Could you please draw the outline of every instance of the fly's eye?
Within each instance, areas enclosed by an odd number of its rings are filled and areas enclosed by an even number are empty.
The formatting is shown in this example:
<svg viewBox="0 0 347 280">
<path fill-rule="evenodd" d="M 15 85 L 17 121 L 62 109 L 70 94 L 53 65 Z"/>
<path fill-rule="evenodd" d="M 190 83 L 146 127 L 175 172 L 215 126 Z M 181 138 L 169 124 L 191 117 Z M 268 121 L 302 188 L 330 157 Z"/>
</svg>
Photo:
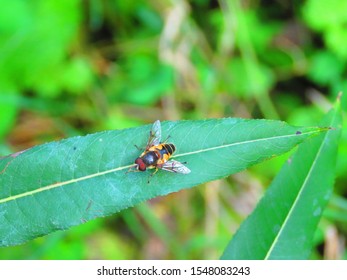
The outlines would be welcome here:
<svg viewBox="0 0 347 280">
<path fill-rule="evenodd" d="M 141 171 L 145 171 L 146 169 L 146 165 L 142 162 L 143 163 L 139 165 L 139 170 Z"/>
<path fill-rule="evenodd" d="M 135 160 L 135 164 L 137 164 L 137 169 L 141 171 L 145 171 L 146 170 L 146 166 L 142 159 L 141 158 L 138 158 Z"/>
</svg>

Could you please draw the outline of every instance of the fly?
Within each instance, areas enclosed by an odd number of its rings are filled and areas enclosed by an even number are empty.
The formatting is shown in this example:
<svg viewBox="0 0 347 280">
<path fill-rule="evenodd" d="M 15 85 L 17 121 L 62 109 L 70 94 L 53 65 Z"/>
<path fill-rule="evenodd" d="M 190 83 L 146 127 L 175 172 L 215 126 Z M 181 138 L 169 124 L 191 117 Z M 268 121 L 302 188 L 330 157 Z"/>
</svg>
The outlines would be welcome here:
<svg viewBox="0 0 347 280">
<path fill-rule="evenodd" d="M 191 172 L 189 168 L 188 168 L 180 162 L 170 158 L 176 149 L 175 145 L 171 143 L 161 143 L 161 128 L 160 121 L 158 120 L 154 122 L 154 123 L 151 129 L 148 141 L 145 150 L 135 161 L 135 168 L 139 171 L 145 171 L 148 169 L 156 169 L 152 176 L 160 169 L 167 171 L 176 173 L 187 174 Z"/>
</svg>

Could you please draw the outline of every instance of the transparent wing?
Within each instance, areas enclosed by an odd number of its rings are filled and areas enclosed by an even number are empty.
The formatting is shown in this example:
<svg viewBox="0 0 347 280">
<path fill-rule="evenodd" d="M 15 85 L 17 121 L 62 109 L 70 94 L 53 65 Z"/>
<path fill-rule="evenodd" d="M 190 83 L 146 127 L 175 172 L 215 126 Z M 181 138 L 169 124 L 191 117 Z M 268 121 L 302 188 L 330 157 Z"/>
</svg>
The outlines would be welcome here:
<svg viewBox="0 0 347 280">
<path fill-rule="evenodd" d="M 173 160 L 171 160 L 166 162 L 162 165 L 161 169 L 171 172 L 179 173 L 183 174 L 187 174 L 191 172 L 192 171 L 180 162 Z"/>
<path fill-rule="evenodd" d="M 161 127 L 160 122 L 161 121 L 157 120 L 153 123 L 153 125 L 151 129 L 150 134 L 146 148 L 146 150 L 153 146 L 159 145 L 161 140 Z"/>
</svg>

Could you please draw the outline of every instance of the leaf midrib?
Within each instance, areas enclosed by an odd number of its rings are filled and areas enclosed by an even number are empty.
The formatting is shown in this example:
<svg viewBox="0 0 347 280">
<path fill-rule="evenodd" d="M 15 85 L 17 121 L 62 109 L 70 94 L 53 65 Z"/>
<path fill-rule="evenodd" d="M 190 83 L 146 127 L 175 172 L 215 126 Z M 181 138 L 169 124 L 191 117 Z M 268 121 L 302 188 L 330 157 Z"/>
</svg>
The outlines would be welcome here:
<svg viewBox="0 0 347 280">
<path fill-rule="evenodd" d="M 119 167 L 104 171 L 91 174 L 78 178 L 56 183 L 50 185 L 44 186 L 34 190 L 29 191 L 19 194 L 0 199 L 0 204 L 15 200 L 21 198 L 39 193 L 70 184 L 76 183 L 82 181 L 92 178 L 104 175 L 110 173 L 122 170 L 133 167 L 135 164 L 128 165 Z M 288 135 L 283 135 L 264 138 L 254 140 L 250 140 L 239 142 L 218 146 L 207 148 L 185 153 L 177 154 L 171 158 L 176 158 L 189 155 L 196 154 L 229 147 L 234 146 L 245 144 L 253 143 L 275 139 L 284 138 L 295 137 L 300 136 L 296 134 L 286 134 Z M 300 135 L 310 134 L 314 134 L 320 130 L 318 128 L 317 130 L 308 132 L 301 133 Z"/>
</svg>

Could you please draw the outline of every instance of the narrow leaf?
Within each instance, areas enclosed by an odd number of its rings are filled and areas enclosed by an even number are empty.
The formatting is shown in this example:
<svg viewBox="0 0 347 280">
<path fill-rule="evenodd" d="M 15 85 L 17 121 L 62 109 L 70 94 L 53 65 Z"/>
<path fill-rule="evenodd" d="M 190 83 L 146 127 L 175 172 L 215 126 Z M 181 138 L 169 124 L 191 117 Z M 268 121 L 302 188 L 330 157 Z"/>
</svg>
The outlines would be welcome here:
<svg viewBox="0 0 347 280">
<path fill-rule="evenodd" d="M 307 259 L 312 249 L 313 236 L 323 211 L 331 195 L 333 186 L 337 151 L 337 143 L 340 135 L 341 119 L 340 105 L 338 103 L 336 108 L 329 112 L 322 122 L 322 125 L 334 127 L 329 132 L 310 139 L 300 145 L 294 156 L 285 164 L 270 186 L 252 214 L 243 223 L 227 247 L 221 258 L 226 259 Z"/>
<path fill-rule="evenodd" d="M 102 132 L 82 137 L 75 137 L 34 147 L 25 151 L 3 158 L 0 163 L 0 246 L 19 244 L 31 239 L 54 231 L 68 228 L 98 217 L 109 215 L 149 199 L 230 175 L 268 158 L 286 152 L 302 141 L 324 130 L 320 128 L 298 128 L 279 121 L 231 119 L 215 119 L 217 120 L 162 122 L 162 140 L 170 136 L 169 140 L 176 145 L 175 160 L 182 162 L 191 170 L 191 174 L 177 174 L 160 170 L 148 181 L 151 171 L 126 173 L 140 153 L 133 145 L 145 147 L 148 138 L 151 125 L 128 129 Z"/>
</svg>

